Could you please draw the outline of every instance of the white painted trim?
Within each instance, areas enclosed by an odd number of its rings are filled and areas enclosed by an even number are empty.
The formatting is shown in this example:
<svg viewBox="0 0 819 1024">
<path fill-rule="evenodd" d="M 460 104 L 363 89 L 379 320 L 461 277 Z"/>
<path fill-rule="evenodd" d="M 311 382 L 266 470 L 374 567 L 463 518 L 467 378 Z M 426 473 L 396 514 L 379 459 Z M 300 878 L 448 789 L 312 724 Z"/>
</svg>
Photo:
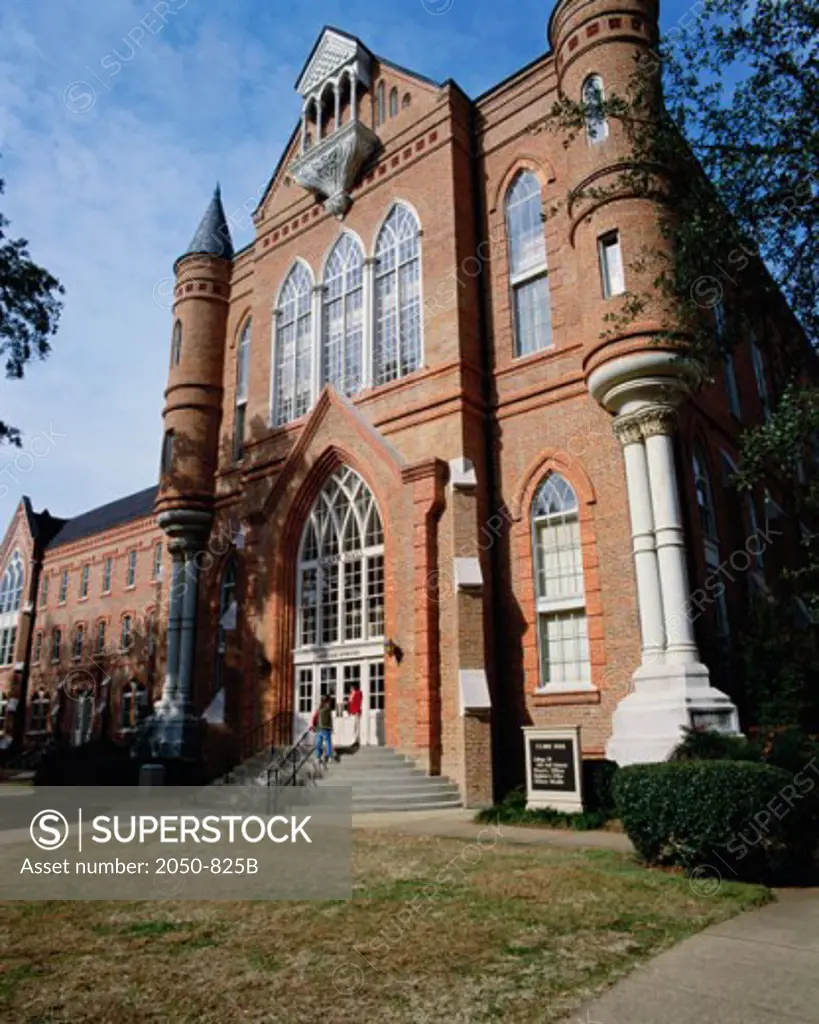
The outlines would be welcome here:
<svg viewBox="0 0 819 1024">
<path fill-rule="evenodd" d="M 479 559 L 475 557 L 457 557 L 453 559 L 455 584 L 458 590 L 480 588 L 484 585 Z"/>
</svg>

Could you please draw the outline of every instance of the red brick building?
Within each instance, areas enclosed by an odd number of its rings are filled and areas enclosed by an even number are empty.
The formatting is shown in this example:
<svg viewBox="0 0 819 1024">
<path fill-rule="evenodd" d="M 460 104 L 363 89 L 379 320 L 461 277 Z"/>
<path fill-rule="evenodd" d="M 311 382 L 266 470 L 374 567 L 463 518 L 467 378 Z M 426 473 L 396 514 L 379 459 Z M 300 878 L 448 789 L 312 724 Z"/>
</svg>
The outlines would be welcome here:
<svg viewBox="0 0 819 1024">
<path fill-rule="evenodd" d="M 755 537 L 774 502 L 746 501 L 739 517 L 726 506 L 722 484 L 741 426 L 759 422 L 777 384 L 769 322 L 725 360 L 725 378 L 692 396 L 679 360 L 656 343 L 660 314 L 650 309 L 629 330 L 603 339 L 604 318 L 642 279 L 636 260 L 643 246 L 663 246 L 652 199 L 632 197 L 571 207 L 566 194 L 614 173 L 629 148 L 618 125 L 594 118 L 568 146 L 543 125 L 559 89 L 576 98 L 625 87 L 637 58 L 658 39 L 654 0 L 563 0 L 548 23 L 550 51 L 476 99 L 394 65 L 342 30 L 323 30 L 296 85 L 304 112 L 256 210 L 254 241 L 235 253 L 218 189 L 187 252 L 177 261 L 161 474 L 154 513 L 134 495 L 127 516 L 78 533 L 68 524 L 38 548 L 29 505 L 22 506 L 3 545 L 3 567 L 18 553 L 25 566 L 25 595 L 9 665 L 27 665 L 29 700 L 56 682 L 42 652 L 83 624 L 89 643 L 100 620 L 122 635 L 124 616 L 159 616 L 168 651 L 153 643 L 149 672 L 133 678 L 126 658 L 106 700 L 120 723 L 125 687 L 144 686 L 168 754 L 184 749 L 187 724 L 207 707 L 240 734 L 265 736 L 265 722 L 297 734 L 325 692 L 342 702 L 355 682 L 364 690 L 363 742 L 390 745 L 458 783 L 467 803 L 481 803 L 522 772 L 522 725 L 580 725 L 584 757 L 634 761 L 666 757 L 684 725 L 699 719 L 736 729 L 736 710 L 699 655 L 725 648 L 742 582 L 724 594 L 703 584 L 742 538 Z M 163 533 L 167 540 L 167 572 L 153 578 L 148 567 Z M 755 555 L 737 576 L 763 576 L 764 557 Z M 101 589 L 107 558 L 116 560 L 110 594 Z M 49 579 L 48 600 L 37 602 L 37 573 Z M 137 578 L 123 585 L 132 551 L 137 551 Z M 64 605 L 58 596 L 63 571 L 70 580 Z M 88 598 L 78 596 L 89 564 Z M 0 668 L 0 689 L 14 689 Z"/>
</svg>

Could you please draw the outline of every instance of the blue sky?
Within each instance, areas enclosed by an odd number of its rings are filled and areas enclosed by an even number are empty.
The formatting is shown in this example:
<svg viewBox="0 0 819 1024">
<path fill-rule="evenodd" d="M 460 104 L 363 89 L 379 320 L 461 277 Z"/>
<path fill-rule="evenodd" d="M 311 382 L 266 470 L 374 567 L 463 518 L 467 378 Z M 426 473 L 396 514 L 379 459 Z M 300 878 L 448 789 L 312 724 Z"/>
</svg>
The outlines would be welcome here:
<svg viewBox="0 0 819 1024">
<path fill-rule="evenodd" d="M 0 176 L 7 181 L 0 208 L 11 221 L 10 235 L 28 237 L 33 257 L 61 279 L 67 291 L 62 322 L 48 361 L 31 365 L 23 382 L 0 381 L 0 416 L 23 430 L 25 454 L 0 446 L 0 529 L 4 529 L 22 493 L 57 515 L 68 516 L 154 483 L 157 472 L 171 323 L 169 285 L 172 264 L 191 237 L 218 178 L 237 247 L 252 239 L 249 213 L 276 164 L 301 109 L 293 84 L 323 24 L 332 24 L 358 35 L 375 52 L 439 81 L 451 77 L 475 96 L 546 50 L 545 27 L 552 5 L 531 0 L 505 5 L 493 0 L 314 0 L 310 4 L 226 0 L 3 0 L 0 14 Z M 662 23 L 667 31 L 691 5 L 678 0 L 664 5 Z"/>
</svg>

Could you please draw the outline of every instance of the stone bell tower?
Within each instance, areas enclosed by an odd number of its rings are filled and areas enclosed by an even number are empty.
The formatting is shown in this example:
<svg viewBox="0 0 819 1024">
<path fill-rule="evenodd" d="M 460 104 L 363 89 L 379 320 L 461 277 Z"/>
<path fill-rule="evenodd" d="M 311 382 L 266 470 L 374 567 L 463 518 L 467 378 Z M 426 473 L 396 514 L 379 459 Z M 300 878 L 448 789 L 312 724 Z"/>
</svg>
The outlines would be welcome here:
<svg viewBox="0 0 819 1024">
<path fill-rule="evenodd" d="M 608 326 L 607 337 L 589 346 L 584 363 L 587 387 L 597 402 L 613 416 L 613 430 L 623 446 L 642 643 L 641 665 L 634 674 L 632 690 L 616 709 L 606 755 L 620 764 L 664 760 L 679 740 L 682 728 L 701 722 L 732 733 L 738 730 L 737 710 L 726 695 L 711 686 L 708 669 L 700 660 L 689 611 L 690 592 L 673 437 L 677 422 L 677 408 L 689 395 L 690 377 L 677 349 L 661 340 L 668 301 L 658 293 L 639 314 L 639 321 L 612 329 L 603 316 L 617 309 L 619 299 L 605 285 L 604 259 L 614 250 L 619 291 L 651 295 L 655 267 L 640 268 L 637 259 L 643 249 L 665 252 L 669 244 L 660 227 L 662 188 L 649 197 L 617 189 L 623 167 L 635 162 L 628 137 L 617 120 L 592 117 L 570 145 L 568 165 L 572 169 L 570 242 L 581 266 L 601 265 L 602 288 L 584 290 L 580 315 L 587 338 L 598 339 Z M 652 53 L 659 36 L 657 0 L 563 0 L 555 9 L 548 27 L 561 92 L 574 101 L 589 103 L 590 96 L 643 96 L 647 118 L 661 101 L 659 60 Z"/>
<path fill-rule="evenodd" d="M 197 556 L 203 551 L 212 522 L 222 400 L 222 383 L 233 247 L 218 187 L 186 252 L 174 264 L 176 278 L 169 372 L 163 415 L 164 428 L 159 489 L 156 507 L 159 524 L 166 534 L 173 565 L 167 589 L 167 667 L 161 699 L 155 709 L 151 743 L 154 756 L 191 759 L 197 754 L 198 720 L 191 703 L 199 571 Z"/>
</svg>

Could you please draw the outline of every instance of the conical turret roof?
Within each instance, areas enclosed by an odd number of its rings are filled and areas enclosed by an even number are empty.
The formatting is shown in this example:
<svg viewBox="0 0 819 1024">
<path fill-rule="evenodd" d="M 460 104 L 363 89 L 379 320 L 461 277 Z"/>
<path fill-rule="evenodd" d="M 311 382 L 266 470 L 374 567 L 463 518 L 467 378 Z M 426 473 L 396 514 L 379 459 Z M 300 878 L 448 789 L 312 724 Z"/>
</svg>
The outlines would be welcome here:
<svg viewBox="0 0 819 1024">
<path fill-rule="evenodd" d="M 197 229 L 187 249 L 180 258 L 196 254 L 204 254 L 217 256 L 227 259 L 233 259 L 234 249 L 221 198 L 220 185 L 217 183 L 213 196 Z"/>
</svg>

